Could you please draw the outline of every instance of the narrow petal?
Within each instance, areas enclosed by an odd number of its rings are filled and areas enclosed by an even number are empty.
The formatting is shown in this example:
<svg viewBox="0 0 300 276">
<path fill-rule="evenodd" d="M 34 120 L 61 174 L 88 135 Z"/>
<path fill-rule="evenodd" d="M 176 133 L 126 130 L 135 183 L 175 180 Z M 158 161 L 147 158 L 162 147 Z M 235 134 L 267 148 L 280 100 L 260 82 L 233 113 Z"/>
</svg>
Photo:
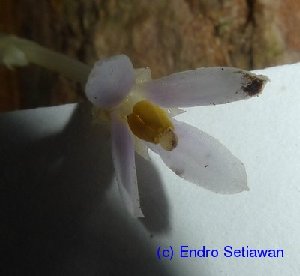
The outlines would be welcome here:
<svg viewBox="0 0 300 276">
<path fill-rule="evenodd" d="M 100 107 L 107 108 L 112 107 L 120 103 L 128 94 L 130 90 L 134 83 L 135 76 L 133 66 L 130 60 L 127 56 L 123 55 L 118 55 L 110 58 L 104 59 L 96 62 L 89 76 L 86 84 L 85 91 L 87 98 L 95 105 Z"/>
<path fill-rule="evenodd" d="M 264 76 L 251 73 L 237 68 L 227 67 L 209 67 L 177 73 L 155 80 L 150 81 L 143 84 L 146 97 L 158 104 L 165 107 L 180 107 L 201 106 L 222 104 L 245 99 L 259 95 L 268 79 Z"/>
<path fill-rule="evenodd" d="M 128 129 L 127 125 L 114 116 L 112 119 L 112 155 L 118 184 L 121 195 L 126 207 L 133 216 L 140 217 L 144 217 L 140 207 L 139 196 L 136 173 L 135 156 L 134 146 L 133 139 Z"/>
<path fill-rule="evenodd" d="M 162 159 L 169 168 L 178 175 L 183 178 L 207 189 L 217 193 L 228 194 L 238 193 L 248 189 L 247 184 L 247 175 L 243 163 L 238 159 L 223 145 L 219 141 L 198 129 L 182 122 L 173 120 L 175 131 L 178 137 L 178 145 L 173 151 L 166 151 L 160 147 L 149 143 L 149 147 L 154 151 L 160 155 Z"/>
</svg>

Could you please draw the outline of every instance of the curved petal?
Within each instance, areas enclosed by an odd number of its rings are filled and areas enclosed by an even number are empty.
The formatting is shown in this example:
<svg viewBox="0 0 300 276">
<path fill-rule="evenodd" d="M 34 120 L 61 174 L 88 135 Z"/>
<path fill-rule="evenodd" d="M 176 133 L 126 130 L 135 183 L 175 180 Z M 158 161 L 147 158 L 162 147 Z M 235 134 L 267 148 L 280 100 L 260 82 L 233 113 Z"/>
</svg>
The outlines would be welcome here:
<svg viewBox="0 0 300 276">
<path fill-rule="evenodd" d="M 231 194 L 241 192 L 248 189 L 247 184 L 247 175 L 243 163 L 238 159 L 223 145 L 219 141 L 196 128 L 187 124 L 173 120 L 175 131 L 178 136 L 178 145 L 173 151 L 166 151 L 157 145 L 149 144 L 150 148 L 161 156 L 162 159 L 171 170 L 181 177 L 187 180 L 214 192 L 225 194 Z"/>
<path fill-rule="evenodd" d="M 120 103 L 128 94 L 130 90 L 134 83 L 134 78 L 135 78 L 133 66 L 129 58 L 125 55 L 118 55 L 110 58 L 104 59 L 96 62 L 89 76 L 86 84 L 85 91 L 87 98 L 95 105 L 100 107 L 107 108 L 112 107 Z"/>
<path fill-rule="evenodd" d="M 250 97 L 258 95 L 262 90 L 268 79 L 264 76 L 260 75 L 256 75 L 246 71 L 237 68 L 227 67 L 209 67 L 177 73 L 155 80 L 144 83 L 144 88 L 146 97 L 158 104 L 165 107 L 179 107 L 200 106 L 222 104 L 249 98 Z"/>
<path fill-rule="evenodd" d="M 117 118 L 113 116 L 112 121 L 112 155 L 119 189 L 123 200 L 127 208 L 131 214 L 137 217 L 144 217 L 140 207 L 139 196 L 136 173 L 135 156 L 134 146 L 133 141 L 131 134 L 128 129 L 127 125 Z"/>
</svg>

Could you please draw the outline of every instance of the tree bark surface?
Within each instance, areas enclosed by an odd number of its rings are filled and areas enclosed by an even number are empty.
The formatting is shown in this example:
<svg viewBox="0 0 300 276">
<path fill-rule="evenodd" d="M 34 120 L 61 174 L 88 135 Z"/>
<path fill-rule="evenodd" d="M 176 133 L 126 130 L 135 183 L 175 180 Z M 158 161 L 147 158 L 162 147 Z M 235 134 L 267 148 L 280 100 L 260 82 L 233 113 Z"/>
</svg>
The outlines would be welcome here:
<svg viewBox="0 0 300 276">
<path fill-rule="evenodd" d="M 163 0 L 50 0 L 46 1 L 24 0 L 0 0 L 0 31 L 11 33 L 30 39 L 50 48 L 91 64 L 97 59 L 121 53 L 127 54 L 132 60 L 135 67 L 150 67 L 154 78 L 179 71 L 207 66 L 234 66 L 246 69 L 254 69 L 282 63 L 287 61 L 291 62 L 299 59 L 300 41 L 297 28 L 300 22 L 300 2 L 296 0 L 275 1 L 263 0 L 175 0 L 171 1 Z M 0 67 L 0 111 L 67 103 L 79 101 L 84 97 L 82 87 L 53 73 L 35 66 L 29 66 L 12 72 Z"/>
</svg>

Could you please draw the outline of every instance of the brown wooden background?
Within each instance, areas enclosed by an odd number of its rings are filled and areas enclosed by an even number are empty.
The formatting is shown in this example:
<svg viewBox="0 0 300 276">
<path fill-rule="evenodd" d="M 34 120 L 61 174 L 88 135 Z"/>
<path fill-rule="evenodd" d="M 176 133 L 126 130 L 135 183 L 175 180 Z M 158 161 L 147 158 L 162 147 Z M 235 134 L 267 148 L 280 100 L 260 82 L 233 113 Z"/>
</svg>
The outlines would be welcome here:
<svg viewBox="0 0 300 276">
<path fill-rule="evenodd" d="M 227 65 L 250 69 L 291 62 L 297 62 L 300 58 L 300 40 L 299 36 L 300 16 L 300 0 L 170 0 L 47 0 L 43 1 L 29 0 L 0 0 L 0 32 L 13 33 L 38 42 L 50 48 L 64 53 L 91 64 L 98 58 L 119 53 L 128 54 L 136 67 L 150 66 L 155 78 L 169 73 L 197 67 Z M 0 111 L 5 111 L 66 103 L 80 101 L 83 97 L 82 88 L 72 82 L 45 70 L 32 66 L 11 71 L 0 65 Z"/>
</svg>

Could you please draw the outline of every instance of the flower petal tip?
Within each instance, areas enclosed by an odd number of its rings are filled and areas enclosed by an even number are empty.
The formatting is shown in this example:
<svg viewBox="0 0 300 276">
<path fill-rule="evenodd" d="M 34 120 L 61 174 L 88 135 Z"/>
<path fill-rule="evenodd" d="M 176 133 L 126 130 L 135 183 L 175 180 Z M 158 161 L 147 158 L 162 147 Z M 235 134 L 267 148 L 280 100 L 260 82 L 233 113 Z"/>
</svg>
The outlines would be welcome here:
<svg viewBox="0 0 300 276">
<path fill-rule="evenodd" d="M 225 190 L 224 194 L 238 194 L 243 192 L 247 192 L 250 191 L 249 187 L 247 185 L 247 177 L 246 180 L 245 178 L 243 182 L 241 179 L 240 183 L 236 183 L 235 187 L 232 187 L 232 189 L 227 191 L 227 193 Z"/>
<path fill-rule="evenodd" d="M 167 151 L 156 145 L 149 144 L 150 149 L 159 154 L 164 162 L 175 174 L 184 179 L 197 185 L 219 194 L 235 194 L 243 191 L 248 190 L 247 183 L 247 174 L 243 163 L 237 158 L 223 145 L 219 141 L 198 129 L 192 126 L 179 121 L 173 120 L 176 132 L 178 136 L 178 145 L 173 151 Z"/>
<path fill-rule="evenodd" d="M 208 67 L 206 68 L 199 68 L 195 70 L 191 70 L 177 73 L 158 79 L 147 82 L 144 85 L 144 89 L 146 96 L 154 102 L 164 107 L 181 107 L 202 106 L 222 104 L 226 104 L 231 102 L 248 99 L 261 93 L 266 83 L 269 79 L 262 75 L 258 75 L 238 68 L 230 67 Z"/>
<path fill-rule="evenodd" d="M 109 58 L 103 59 L 95 63 L 95 64 L 88 78 L 85 88 L 85 93 L 88 99 L 95 105 L 104 108 L 109 108 L 118 104 L 126 97 L 134 83 L 135 75 L 134 71 L 133 66 L 129 58 L 125 55 L 118 55 Z"/>
<path fill-rule="evenodd" d="M 141 209 L 137 210 L 133 215 L 134 217 L 139 218 L 141 219 L 145 217 Z"/>
<path fill-rule="evenodd" d="M 258 75 L 245 71 L 243 71 L 243 76 L 242 80 L 243 82 L 241 87 L 244 93 L 245 93 L 250 97 L 257 96 L 261 94 L 267 82 L 271 81 L 270 80 L 269 78 L 263 75 Z"/>
</svg>

